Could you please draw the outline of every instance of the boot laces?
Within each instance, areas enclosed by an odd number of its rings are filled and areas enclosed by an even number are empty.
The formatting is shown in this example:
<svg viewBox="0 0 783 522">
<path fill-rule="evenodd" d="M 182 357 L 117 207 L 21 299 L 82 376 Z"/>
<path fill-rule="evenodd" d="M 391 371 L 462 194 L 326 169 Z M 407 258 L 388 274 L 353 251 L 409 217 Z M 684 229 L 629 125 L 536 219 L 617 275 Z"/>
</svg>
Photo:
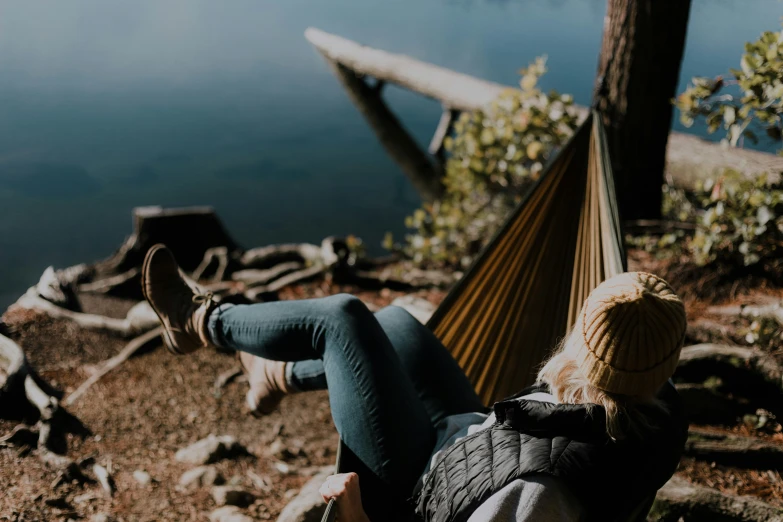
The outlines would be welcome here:
<svg viewBox="0 0 783 522">
<path fill-rule="evenodd" d="M 214 295 L 212 291 L 207 291 L 202 293 L 197 293 L 192 296 L 192 302 L 200 305 L 204 305 L 208 307 L 212 304 L 214 299 Z"/>
</svg>

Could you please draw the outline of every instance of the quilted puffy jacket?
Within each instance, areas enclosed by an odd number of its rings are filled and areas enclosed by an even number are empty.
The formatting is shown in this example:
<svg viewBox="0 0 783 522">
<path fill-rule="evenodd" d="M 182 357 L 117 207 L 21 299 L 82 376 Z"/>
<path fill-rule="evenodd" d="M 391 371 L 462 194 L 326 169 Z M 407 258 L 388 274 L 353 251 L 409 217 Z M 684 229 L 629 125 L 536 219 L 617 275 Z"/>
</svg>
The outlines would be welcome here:
<svg viewBox="0 0 783 522">
<path fill-rule="evenodd" d="M 531 474 L 547 474 L 563 480 L 585 508 L 589 520 L 622 520 L 647 498 L 654 494 L 674 473 L 687 439 L 687 424 L 681 399 L 671 384 L 667 383 L 658 395 L 666 407 L 666 411 L 651 407 L 649 414 L 656 429 L 639 437 L 616 442 L 607 437 L 605 411 L 599 406 L 553 404 L 520 398 L 531 393 L 549 391 L 547 385 L 536 385 L 494 405 L 496 424 L 462 439 L 447 449 L 436 465 L 430 470 L 416 499 L 416 516 L 427 522 L 458 522 L 467 520 L 480 504 L 512 481 Z"/>
</svg>

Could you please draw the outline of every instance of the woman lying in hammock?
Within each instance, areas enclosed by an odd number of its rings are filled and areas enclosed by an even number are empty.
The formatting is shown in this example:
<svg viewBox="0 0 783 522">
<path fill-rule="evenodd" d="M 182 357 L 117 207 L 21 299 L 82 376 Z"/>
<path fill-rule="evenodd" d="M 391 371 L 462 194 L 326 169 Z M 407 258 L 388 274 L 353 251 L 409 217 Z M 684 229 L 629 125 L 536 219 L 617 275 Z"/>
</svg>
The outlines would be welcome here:
<svg viewBox="0 0 783 522">
<path fill-rule="evenodd" d="M 199 294 L 182 278 L 172 254 L 160 244 L 149 251 L 143 269 L 143 292 L 163 323 L 166 343 L 172 352 L 184 354 L 206 346 L 219 346 L 263 358 L 245 359 L 253 374 L 252 405 L 264 411 L 274 407 L 284 393 L 328 388 L 333 419 L 342 440 L 360 462 L 358 472 L 331 476 L 320 490 L 325 499 L 336 498 L 339 522 L 426 521 L 533 521 L 626 520 L 675 472 L 688 431 L 680 401 L 669 380 L 677 364 L 686 326 L 684 306 L 665 281 L 646 273 L 626 273 L 602 283 L 586 300 L 576 327 L 538 374 L 539 384 L 497 404 L 488 412 L 453 359 L 432 333 L 404 310 L 392 306 L 373 315 L 359 299 L 344 294 L 320 299 L 244 305 L 216 305 L 209 295 Z"/>
</svg>

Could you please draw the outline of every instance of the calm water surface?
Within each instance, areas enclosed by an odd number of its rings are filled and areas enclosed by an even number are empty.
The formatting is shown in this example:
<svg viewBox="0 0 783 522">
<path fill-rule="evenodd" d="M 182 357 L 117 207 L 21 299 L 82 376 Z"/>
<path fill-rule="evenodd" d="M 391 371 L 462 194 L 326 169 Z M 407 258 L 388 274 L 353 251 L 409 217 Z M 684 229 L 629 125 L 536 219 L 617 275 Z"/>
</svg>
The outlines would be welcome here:
<svg viewBox="0 0 783 522">
<path fill-rule="evenodd" d="M 60 267 L 101 258 L 115 249 L 130 231 L 132 207 L 143 205 L 213 205 L 235 238 L 247 246 L 293 241 L 317 241 L 328 235 L 358 234 L 375 253 L 385 231 L 403 234 L 403 218 L 420 203 L 417 193 L 387 156 L 319 56 L 302 37 L 305 27 L 315 26 L 376 47 L 407 54 L 477 76 L 509 84 L 517 83 L 517 70 L 539 54 L 548 54 L 550 71 L 543 86 L 573 93 L 578 104 L 589 103 L 605 9 L 605 0 L 492 1 L 488 0 L 329 0 L 231 0 L 169 0 L 35 2 L 1 0 L 0 13 L 0 308 L 9 304 L 51 264 Z M 694 0 L 680 88 L 694 75 L 715 75 L 737 65 L 743 43 L 778 27 L 783 5 L 779 0 Z M 420 143 L 427 143 L 440 115 L 439 104 L 391 87 L 386 91 L 389 103 Z"/>
</svg>

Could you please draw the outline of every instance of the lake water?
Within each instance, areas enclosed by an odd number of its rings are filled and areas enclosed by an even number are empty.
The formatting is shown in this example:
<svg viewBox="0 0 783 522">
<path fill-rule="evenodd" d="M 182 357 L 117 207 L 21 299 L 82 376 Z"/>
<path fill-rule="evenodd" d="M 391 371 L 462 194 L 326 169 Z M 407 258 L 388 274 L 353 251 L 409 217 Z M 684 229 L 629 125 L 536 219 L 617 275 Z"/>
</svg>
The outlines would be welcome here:
<svg viewBox="0 0 783 522">
<path fill-rule="evenodd" d="M 403 218 L 419 204 L 418 196 L 396 165 L 388 158 L 323 61 L 302 36 L 309 25 L 383 49 L 399 52 L 497 82 L 516 84 L 518 70 L 537 55 L 548 54 L 550 71 L 543 86 L 574 94 L 577 103 L 589 104 L 605 10 L 606 0 L 493 1 L 489 0 L 231 0 L 168 0 L 38 2 L 2 0 L 0 10 L 0 310 L 35 282 L 46 265 L 61 267 L 106 256 L 131 232 L 131 208 L 142 205 L 184 206 L 205 204 L 214 206 L 232 234 L 246 247 L 278 242 L 317 241 L 326 236 L 353 233 L 363 238 L 371 251 L 378 252 L 384 232 L 404 233 Z M 694 75 L 715 75 L 737 66 L 743 45 L 764 30 L 778 30 L 783 4 L 778 0 L 694 0 L 680 88 Z M 415 137 L 426 146 L 441 114 L 439 104 L 391 87 L 385 92 L 388 102 Z"/>
</svg>

